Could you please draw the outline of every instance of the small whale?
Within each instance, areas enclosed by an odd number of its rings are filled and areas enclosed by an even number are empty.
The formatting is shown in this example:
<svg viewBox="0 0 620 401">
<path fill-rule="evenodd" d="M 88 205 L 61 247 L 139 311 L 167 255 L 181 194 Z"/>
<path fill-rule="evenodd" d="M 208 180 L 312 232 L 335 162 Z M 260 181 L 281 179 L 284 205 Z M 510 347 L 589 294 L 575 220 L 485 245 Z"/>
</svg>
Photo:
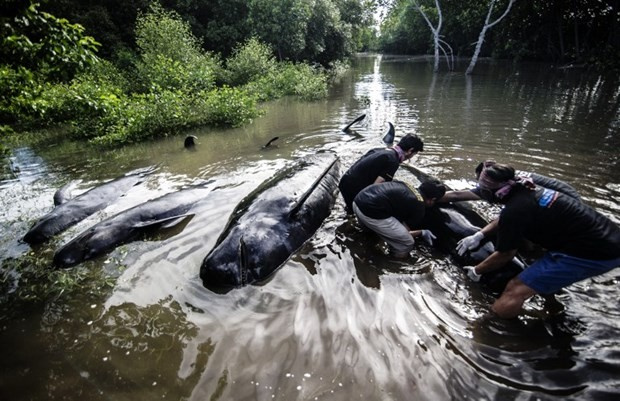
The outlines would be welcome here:
<svg viewBox="0 0 620 401">
<path fill-rule="evenodd" d="M 38 220 L 25 235 L 23 240 L 30 244 L 40 244 L 96 212 L 106 207 L 128 191 L 132 187 L 142 182 L 146 176 L 154 172 L 158 167 L 152 166 L 146 168 L 135 170 L 124 175 L 114 180 L 98 186 L 72 199 L 65 201 L 57 206 L 50 212 Z"/>
<path fill-rule="evenodd" d="M 193 135 L 189 135 L 185 138 L 184 143 L 184 147 L 188 149 L 194 148 L 196 144 L 197 137 Z"/>
<path fill-rule="evenodd" d="M 192 209 L 197 203 L 203 201 L 205 197 L 212 190 L 206 185 L 212 182 L 208 180 L 206 183 L 164 195 L 121 212 L 88 228 L 56 251 L 53 260 L 54 267 L 66 268 L 96 257 L 115 248 L 119 245 L 128 243 L 144 235 L 158 230 L 167 229 L 178 225 L 194 216 Z"/>
</svg>

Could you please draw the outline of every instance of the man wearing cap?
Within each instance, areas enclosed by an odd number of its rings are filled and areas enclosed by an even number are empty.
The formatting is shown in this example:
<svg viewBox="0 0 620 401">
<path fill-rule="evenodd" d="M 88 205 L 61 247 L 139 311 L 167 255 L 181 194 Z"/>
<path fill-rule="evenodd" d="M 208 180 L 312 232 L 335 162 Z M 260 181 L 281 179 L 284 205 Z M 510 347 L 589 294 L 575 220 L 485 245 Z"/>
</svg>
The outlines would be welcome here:
<svg viewBox="0 0 620 401">
<path fill-rule="evenodd" d="M 351 166 L 342 177 L 339 183 L 339 188 L 345 202 L 347 212 L 351 211 L 352 204 L 355 197 L 360 191 L 371 184 L 391 181 L 399 166 L 399 164 L 409 159 L 419 152 L 423 150 L 423 142 L 416 134 L 407 134 L 399 141 L 397 145 L 391 148 L 376 148 L 369 151 Z"/>
<path fill-rule="evenodd" d="M 354 213 L 362 224 L 378 234 L 388 245 L 392 256 L 396 258 L 407 258 L 414 245 L 414 238 L 420 237 L 432 246 L 435 236 L 428 230 L 412 230 L 423 221 L 426 207 L 432 207 L 437 199 L 441 198 L 445 193 L 445 186 L 437 180 L 431 180 L 423 183 L 416 189 L 401 181 L 395 181 L 373 184 L 365 188 L 356 196 L 352 205 Z"/>
<path fill-rule="evenodd" d="M 548 295 L 581 280 L 605 273 L 620 265 L 620 228 L 613 222 L 587 205 L 561 192 L 537 186 L 529 178 L 515 177 L 515 170 L 510 166 L 487 162 L 483 166 L 478 181 L 479 195 L 488 202 L 504 204 L 498 220 L 491 223 L 474 235 L 479 237 L 476 242 L 492 233 L 497 232 L 496 251 L 477 265 L 465 267 L 469 278 L 477 282 L 483 273 L 499 269 L 514 257 L 521 242 L 526 239 L 543 247 L 546 253 L 509 282 L 504 291 L 492 306 L 492 310 L 501 318 L 512 318 L 518 315 L 524 302 L 535 294 Z M 477 244 L 467 243 L 466 248 L 473 249 Z"/>
</svg>

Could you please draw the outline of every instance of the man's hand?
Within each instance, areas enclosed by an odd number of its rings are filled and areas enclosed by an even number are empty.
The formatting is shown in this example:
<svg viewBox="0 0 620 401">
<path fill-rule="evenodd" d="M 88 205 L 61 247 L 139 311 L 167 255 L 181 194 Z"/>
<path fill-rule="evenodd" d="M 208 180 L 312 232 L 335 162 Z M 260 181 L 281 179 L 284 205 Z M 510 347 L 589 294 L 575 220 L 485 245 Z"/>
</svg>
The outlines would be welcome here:
<svg viewBox="0 0 620 401">
<path fill-rule="evenodd" d="M 421 230 L 421 238 L 424 240 L 431 246 L 433 245 L 433 241 L 437 238 L 436 237 L 430 230 L 423 229 L 425 230 Z"/>
<path fill-rule="evenodd" d="M 464 266 L 464 270 L 466 271 L 467 275 L 471 280 L 475 282 L 479 282 L 482 276 L 481 274 L 476 273 L 475 266 Z"/>
<path fill-rule="evenodd" d="M 484 235 L 480 230 L 474 234 L 463 238 L 457 243 L 456 249 L 459 256 L 463 256 L 466 251 L 476 248 L 484 237 Z"/>
</svg>

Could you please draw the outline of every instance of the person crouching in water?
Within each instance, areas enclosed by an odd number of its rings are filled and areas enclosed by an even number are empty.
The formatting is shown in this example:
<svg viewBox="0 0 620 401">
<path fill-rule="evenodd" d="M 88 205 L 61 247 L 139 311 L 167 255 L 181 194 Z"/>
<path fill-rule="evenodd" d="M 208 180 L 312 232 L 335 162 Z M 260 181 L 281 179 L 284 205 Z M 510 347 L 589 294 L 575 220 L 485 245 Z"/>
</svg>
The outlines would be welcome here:
<svg viewBox="0 0 620 401">
<path fill-rule="evenodd" d="M 423 151 L 423 142 L 416 134 L 407 134 L 399 141 L 397 145 L 391 148 L 375 148 L 370 150 L 350 167 L 342 177 L 339 183 L 339 189 L 344 199 L 347 213 L 350 213 L 353 201 L 357 194 L 363 189 L 372 184 L 388 181 L 392 181 L 394 175 L 399 167 L 400 163 L 404 162 L 410 159 L 419 152 Z"/>
<path fill-rule="evenodd" d="M 437 180 L 430 180 L 421 184 L 418 188 L 414 188 L 401 181 L 393 181 L 373 184 L 363 189 L 355 198 L 352 205 L 353 210 L 359 221 L 365 226 L 376 233 L 388 244 L 391 255 L 396 258 L 407 258 L 414 246 L 415 238 L 420 237 L 432 246 L 435 236 L 428 230 L 415 230 L 421 223 L 424 217 L 426 207 L 432 207 L 437 199 L 441 198 L 446 192 L 445 186 Z"/>
<path fill-rule="evenodd" d="M 513 318 L 521 313 L 523 303 L 536 294 L 547 295 L 552 294 L 573 283 L 605 273 L 620 265 L 620 228 L 614 222 L 578 200 L 554 190 L 535 186 L 531 180 L 515 177 L 515 170 L 510 166 L 486 162 L 478 179 L 479 195 L 487 201 L 504 205 L 497 222 L 492 222 L 481 230 L 479 236 L 485 237 L 493 233 L 497 233 L 496 251 L 477 265 L 465 267 L 469 278 L 478 282 L 483 273 L 501 268 L 514 257 L 523 240 L 528 240 L 543 247 L 546 253 L 509 282 L 503 292 L 491 307 L 500 318 Z M 467 245 L 470 250 L 477 244 Z"/>
</svg>

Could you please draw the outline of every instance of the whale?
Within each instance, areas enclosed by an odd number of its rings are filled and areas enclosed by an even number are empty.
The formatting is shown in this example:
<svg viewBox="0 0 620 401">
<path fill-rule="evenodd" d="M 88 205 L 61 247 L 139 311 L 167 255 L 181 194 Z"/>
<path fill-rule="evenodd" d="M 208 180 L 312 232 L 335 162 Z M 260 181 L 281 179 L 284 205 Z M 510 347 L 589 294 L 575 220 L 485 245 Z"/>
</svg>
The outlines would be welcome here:
<svg viewBox="0 0 620 401">
<path fill-rule="evenodd" d="M 296 251 L 316 232 L 331 211 L 335 200 L 340 173 L 340 162 L 338 157 L 331 153 L 323 153 L 305 158 L 280 171 L 243 199 L 236 207 L 214 246 L 204 259 L 200 268 L 200 277 L 204 287 L 215 292 L 227 292 L 231 289 L 266 280 Z"/>
<path fill-rule="evenodd" d="M 56 251 L 53 258 L 53 265 L 58 268 L 66 268 L 97 257 L 112 250 L 118 246 L 148 235 L 180 225 L 194 216 L 193 207 L 204 199 L 211 190 L 208 185 L 211 181 L 207 182 L 158 197 L 121 212 L 90 227 L 65 244 Z"/>
<path fill-rule="evenodd" d="M 466 202 L 455 202 L 453 203 L 436 203 L 432 208 L 427 208 L 421 227 L 429 230 L 437 237 L 433 244 L 440 251 L 451 256 L 452 260 L 458 265 L 462 266 L 475 265 L 484 260 L 496 250 L 491 238 L 485 238 L 478 247 L 468 251 L 461 255 L 455 250 L 459 240 L 473 234 L 489 223 Z M 504 289 L 508 281 L 520 273 L 527 266 L 520 254 L 501 269 L 483 274 L 480 283 L 488 288 L 491 292 L 500 293 Z M 422 182 L 436 178 L 411 165 L 401 164 L 402 170 L 412 174 L 418 181 Z M 451 190 L 447 185 L 446 189 Z"/>
<path fill-rule="evenodd" d="M 31 245 L 40 244 L 77 223 L 96 212 L 106 207 L 124 194 L 132 187 L 139 184 L 150 174 L 157 170 L 156 165 L 129 172 L 122 176 L 93 188 L 86 192 L 69 200 L 58 200 L 58 194 L 56 202 L 60 202 L 53 210 L 36 221 L 23 238 L 23 241 Z"/>
</svg>

